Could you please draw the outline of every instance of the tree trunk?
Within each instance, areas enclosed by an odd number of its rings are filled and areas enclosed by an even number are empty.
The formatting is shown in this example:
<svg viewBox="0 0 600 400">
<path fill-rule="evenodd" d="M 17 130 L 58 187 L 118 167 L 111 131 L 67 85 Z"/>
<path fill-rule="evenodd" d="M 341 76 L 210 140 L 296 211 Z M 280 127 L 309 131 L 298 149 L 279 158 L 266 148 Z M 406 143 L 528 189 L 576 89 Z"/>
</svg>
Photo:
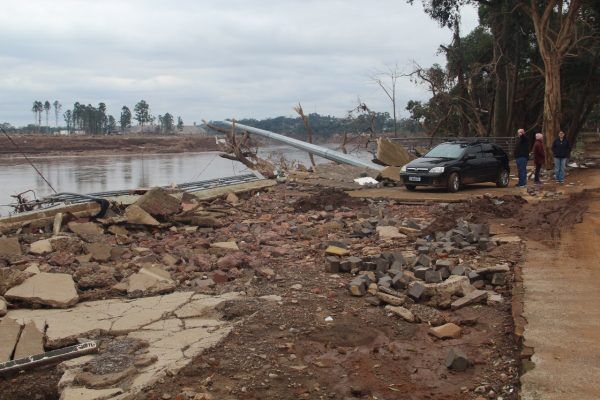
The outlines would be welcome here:
<svg viewBox="0 0 600 400">
<path fill-rule="evenodd" d="M 543 132 L 546 139 L 545 143 L 546 149 L 546 165 L 549 167 L 553 165 L 553 158 L 551 148 L 554 141 L 558 136 L 559 131 L 561 130 L 560 124 L 561 118 L 561 83 L 560 70 L 561 64 L 553 57 L 545 61 L 545 68 L 544 72 L 545 82 L 544 100 L 543 123 Z"/>
</svg>

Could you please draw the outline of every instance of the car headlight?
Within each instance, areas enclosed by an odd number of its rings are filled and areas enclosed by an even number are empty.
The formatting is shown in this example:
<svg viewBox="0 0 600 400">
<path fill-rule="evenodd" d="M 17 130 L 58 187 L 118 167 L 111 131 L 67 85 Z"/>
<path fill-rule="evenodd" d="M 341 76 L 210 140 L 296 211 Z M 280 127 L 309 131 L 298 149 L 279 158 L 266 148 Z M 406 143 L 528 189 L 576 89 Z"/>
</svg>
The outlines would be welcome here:
<svg viewBox="0 0 600 400">
<path fill-rule="evenodd" d="M 430 173 L 443 173 L 444 171 L 444 167 L 434 167 L 429 170 Z"/>
<path fill-rule="evenodd" d="M 406 172 L 406 165 L 405 165 L 401 167 L 400 172 Z"/>
</svg>

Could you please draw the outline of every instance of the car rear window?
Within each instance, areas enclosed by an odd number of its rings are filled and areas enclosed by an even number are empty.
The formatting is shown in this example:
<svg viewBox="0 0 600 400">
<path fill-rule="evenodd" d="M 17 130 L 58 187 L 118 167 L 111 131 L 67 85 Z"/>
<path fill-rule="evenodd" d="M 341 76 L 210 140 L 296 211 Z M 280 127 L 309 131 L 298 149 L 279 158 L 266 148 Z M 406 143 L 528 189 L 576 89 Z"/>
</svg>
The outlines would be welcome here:
<svg viewBox="0 0 600 400">
<path fill-rule="evenodd" d="M 465 146 L 464 144 L 450 143 L 444 143 L 437 146 L 428 152 L 424 157 L 427 158 L 443 158 L 456 159 L 460 157 L 463 153 Z"/>
</svg>

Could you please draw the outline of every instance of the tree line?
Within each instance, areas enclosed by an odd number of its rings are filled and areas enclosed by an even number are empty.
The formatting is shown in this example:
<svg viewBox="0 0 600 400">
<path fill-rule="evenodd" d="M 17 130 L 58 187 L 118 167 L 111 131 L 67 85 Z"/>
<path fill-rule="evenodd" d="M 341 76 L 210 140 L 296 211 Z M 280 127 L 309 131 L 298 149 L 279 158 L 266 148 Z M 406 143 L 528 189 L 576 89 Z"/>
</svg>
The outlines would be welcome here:
<svg viewBox="0 0 600 400">
<path fill-rule="evenodd" d="M 440 52 L 444 54 L 447 62 L 445 67 L 438 65 L 422 66 L 415 62 L 414 67 L 408 74 L 414 81 L 427 87 L 431 95 L 429 101 L 410 101 L 406 108 L 430 135 L 485 136 L 509 136 L 522 126 L 528 133 L 543 132 L 547 138 L 546 142 L 549 146 L 560 130 L 564 130 L 573 143 L 582 129 L 597 129 L 599 123 L 600 77 L 600 1 L 594 0 L 422 0 L 425 12 L 442 26 L 450 29 L 453 35 L 451 43 L 440 46 Z M 461 34 L 460 7 L 467 4 L 477 6 L 479 14 L 479 27 L 465 35 Z"/>
<path fill-rule="evenodd" d="M 177 122 L 170 112 L 155 117 L 151 113 L 149 104 L 144 100 L 139 101 L 134 107 L 133 114 L 128 106 L 121 107 L 118 121 L 113 115 L 107 113 L 107 105 L 101 101 L 97 106 L 75 102 L 72 109 L 67 109 L 62 115 L 65 125 L 59 127 L 59 116 L 63 105 L 57 100 L 52 103 L 48 101 L 43 102 L 35 100 L 31 110 L 34 114 L 36 125 L 24 128 L 32 130 L 31 128 L 39 133 L 51 133 L 48 115 L 53 108 L 55 118 L 54 125 L 55 130 L 64 127 L 70 133 L 76 131 L 92 135 L 123 133 L 132 127 L 132 121 L 137 121 L 141 133 L 171 134 L 183 131 L 184 123 L 181 117 L 177 117 Z M 45 123 L 42 127 L 42 115 L 45 111 Z"/>
</svg>

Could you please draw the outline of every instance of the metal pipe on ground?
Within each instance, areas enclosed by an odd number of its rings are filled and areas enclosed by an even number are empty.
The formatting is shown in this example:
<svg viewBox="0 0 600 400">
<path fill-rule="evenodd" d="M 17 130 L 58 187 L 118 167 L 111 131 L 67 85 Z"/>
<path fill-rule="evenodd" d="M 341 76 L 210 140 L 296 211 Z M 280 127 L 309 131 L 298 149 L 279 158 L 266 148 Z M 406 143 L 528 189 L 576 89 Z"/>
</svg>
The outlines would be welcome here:
<svg viewBox="0 0 600 400">
<path fill-rule="evenodd" d="M 330 149 L 324 148 L 324 147 L 302 141 L 269 131 L 252 127 L 246 125 L 235 123 L 236 128 L 289 145 L 293 147 L 335 162 L 381 171 L 384 167 L 368 161 L 364 161 L 358 158 Z M 222 121 L 222 123 L 230 127 L 233 126 L 233 122 L 229 121 Z"/>
</svg>

